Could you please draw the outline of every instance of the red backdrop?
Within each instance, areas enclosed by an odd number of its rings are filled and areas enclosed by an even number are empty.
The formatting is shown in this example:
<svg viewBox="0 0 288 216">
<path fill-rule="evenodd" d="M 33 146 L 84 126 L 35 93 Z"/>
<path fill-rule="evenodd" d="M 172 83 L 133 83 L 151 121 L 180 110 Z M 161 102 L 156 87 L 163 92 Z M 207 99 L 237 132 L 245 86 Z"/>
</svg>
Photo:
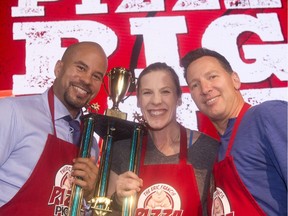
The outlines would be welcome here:
<svg viewBox="0 0 288 216">
<path fill-rule="evenodd" d="M 226 56 L 231 63 L 234 70 L 239 73 L 242 83 L 242 89 L 245 99 L 253 105 L 271 99 L 279 99 L 288 100 L 287 91 L 288 70 L 287 65 L 287 0 L 281 0 L 237 0 L 176 0 L 172 1 L 156 0 L 147 1 L 127 0 L 101 0 L 41 0 L 1 0 L 0 5 L 1 10 L 0 17 L 1 48 L 0 69 L 0 97 L 43 92 L 52 82 L 54 77 L 53 68 L 56 60 L 60 58 L 65 47 L 76 41 L 92 40 L 101 44 L 109 57 L 109 69 L 120 66 L 128 68 L 138 76 L 140 71 L 147 65 L 156 61 L 163 61 L 174 67 L 179 75 L 183 89 L 183 104 L 178 110 L 179 121 L 188 127 L 201 130 L 213 136 L 217 136 L 207 119 L 197 112 L 195 105 L 191 100 L 183 76 L 182 69 L 179 64 L 179 60 L 190 50 L 201 46 L 216 50 Z M 130 120 L 135 109 L 135 98 L 132 91 L 132 96 L 125 101 L 122 106 L 123 111 L 127 112 Z M 94 102 L 100 103 L 100 114 L 107 108 L 107 95 L 103 87 Z"/>
</svg>

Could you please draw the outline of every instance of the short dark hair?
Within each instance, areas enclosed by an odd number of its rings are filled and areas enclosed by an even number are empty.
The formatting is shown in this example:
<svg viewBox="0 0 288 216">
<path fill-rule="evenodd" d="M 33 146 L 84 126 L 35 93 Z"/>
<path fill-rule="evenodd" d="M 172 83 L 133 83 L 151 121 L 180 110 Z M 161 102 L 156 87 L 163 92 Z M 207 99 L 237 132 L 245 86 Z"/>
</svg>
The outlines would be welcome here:
<svg viewBox="0 0 288 216">
<path fill-rule="evenodd" d="M 158 70 L 164 70 L 168 72 L 169 72 L 176 87 L 176 92 L 178 97 L 181 97 L 182 93 L 182 90 L 180 84 L 179 78 L 177 74 L 173 68 L 169 66 L 165 63 L 159 62 L 155 62 L 146 67 L 140 74 L 137 80 L 137 96 L 139 95 L 139 91 L 141 84 L 141 82 L 140 82 L 143 76 L 151 72 Z"/>
<path fill-rule="evenodd" d="M 186 81 L 187 79 L 187 69 L 190 64 L 194 61 L 202 57 L 207 56 L 213 57 L 216 58 L 221 65 L 228 73 L 232 73 L 233 71 L 233 70 L 230 64 L 226 58 L 224 56 L 217 52 L 206 48 L 198 48 L 187 53 L 181 60 L 181 66 L 184 67 L 184 77 Z"/>
</svg>

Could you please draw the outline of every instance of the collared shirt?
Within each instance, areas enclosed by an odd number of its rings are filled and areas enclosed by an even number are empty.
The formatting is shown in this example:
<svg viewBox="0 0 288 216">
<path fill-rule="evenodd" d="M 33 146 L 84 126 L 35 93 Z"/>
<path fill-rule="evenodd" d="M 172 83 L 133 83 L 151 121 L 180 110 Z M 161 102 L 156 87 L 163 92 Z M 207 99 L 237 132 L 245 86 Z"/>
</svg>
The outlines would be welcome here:
<svg viewBox="0 0 288 216">
<path fill-rule="evenodd" d="M 44 94 L 28 96 L 22 96 L 14 98 L 5 98 L 0 100 L 0 135 L 1 139 L 0 144 L 0 206 L 1 206 L 10 200 L 19 190 L 30 176 L 40 157 L 45 145 L 48 133 L 53 134 L 53 125 L 48 103 L 48 90 L 43 93 Z M 55 122 L 57 137 L 71 143 L 73 138 L 69 127 L 69 123 L 63 119 L 64 116 L 69 115 L 69 112 L 56 96 L 54 96 L 55 110 Z M 96 140 L 91 151 L 91 155 L 98 156 L 98 146 Z M 57 158 L 51 158 L 51 160 L 57 160 Z M 78 121 L 80 116 L 78 116 Z"/>
</svg>

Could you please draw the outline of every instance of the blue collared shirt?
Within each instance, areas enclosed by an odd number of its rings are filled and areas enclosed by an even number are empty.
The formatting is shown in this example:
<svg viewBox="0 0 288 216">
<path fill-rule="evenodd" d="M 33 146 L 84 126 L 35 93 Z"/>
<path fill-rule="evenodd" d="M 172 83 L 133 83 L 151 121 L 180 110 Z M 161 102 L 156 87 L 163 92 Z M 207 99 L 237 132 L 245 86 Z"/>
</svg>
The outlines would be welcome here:
<svg viewBox="0 0 288 216">
<path fill-rule="evenodd" d="M 273 100 L 264 102 L 256 106 L 251 107 L 245 114 L 238 129 L 231 152 L 234 160 L 237 171 L 244 184 L 267 215 L 272 216 L 287 215 L 287 105 L 286 101 Z M 228 144 L 236 119 L 230 119 L 226 130 L 223 136 L 221 136 L 221 144 L 219 152 L 219 160 L 223 160 L 228 146 Z"/>
<path fill-rule="evenodd" d="M 53 125 L 48 103 L 48 90 L 42 94 L 38 95 L 15 97 L 0 99 L 0 175 L 0 206 L 1 206 L 10 200 L 18 191 L 28 179 L 37 163 L 44 148 L 48 135 L 49 134 L 53 134 Z M 55 122 L 57 137 L 72 143 L 73 138 L 69 126 L 68 122 L 63 119 L 64 116 L 69 115 L 69 112 L 56 96 L 54 96 L 55 110 Z M 99 150 L 96 139 L 90 154 L 98 157 Z M 78 116 L 78 121 L 80 116 Z"/>
</svg>

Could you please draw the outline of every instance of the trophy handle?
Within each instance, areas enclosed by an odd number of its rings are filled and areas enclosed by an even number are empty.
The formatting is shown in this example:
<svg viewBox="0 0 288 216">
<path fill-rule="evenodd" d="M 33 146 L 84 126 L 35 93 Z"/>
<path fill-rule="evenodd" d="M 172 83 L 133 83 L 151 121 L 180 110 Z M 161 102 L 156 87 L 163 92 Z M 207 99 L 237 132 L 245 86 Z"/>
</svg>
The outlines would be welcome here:
<svg viewBox="0 0 288 216">
<path fill-rule="evenodd" d="M 136 86 L 135 88 L 136 84 L 136 79 L 138 79 L 133 77 L 131 78 L 132 80 L 128 91 L 129 93 L 126 97 L 121 100 L 122 103 L 129 97 L 132 95 L 133 91 L 134 89 L 135 91 Z M 130 88 L 133 86 L 133 89 Z"/>
<path fill-rule="evenodd" d="M 108 213 L 112 212 L 111 207 L 110 209 L 112 200 L 106 196 L 108 184 L 109 175 L 110 169 L 111 159 L 110 154 L 111 156 L 111 151 L 113 139 L 113 131 L 116 129 L 112 126 L 114 125 L 109 125 L 108 128 L 107 135 L 104 139 L 104 142 L 102 143 L 101 152 L 99 171 L 99 173 L 94 194 L 94 198 L 93 199 L 87 202 L 91 205 L 90 207 L 95 215 L 100 216 L 104 216 Z"/>
<path fill-rule="evenodd" d="M 92 114 L 95 121 L 94 127 L 94 131 L 101 137 L 103 142 L 101 148 L 101 155 L 99 159 L 100 164 L 99 167 L 99 175 L 98 175 L 95 187 L 94 196 L 91 200 L 87 201 L 90 205 L 90 209 L 93 211 L 93 215 L 103 216 L 113 214 L 112 210 L 111 205 L 112 200 L 106 196 L 109 177 L 110 172 L 111 156 L 111 149 L 115 141 L 131 138 L 131 149 L 129 165 L 129 170 L 133 171 L 136 173 L 138 172 L 139 162 L 140 155 L 141 153 L 140 149 L 142 144 L 142 133 L 146 132 L 145 125 L 134 122 L 127 121 L 116 117 L 96 114 Z M 134 205 L 135 207 L 137 196 L 134 197 L 128 200 L 129 202 L 133 201 L 131 206 L 127 206 L 128 212 L 133 212 L 135 210 Z M 133 215 L 132 213 L 128 215 Z"/>
<path fill-rule="evenodd" d="M 88 115 L 88 117 L 84 119 L 84 124 L 83 133 L 81 138 L 81 142 L 79 154 L 79 157 L 85 158 L 89 157 L 93 139 L 94 127 L 94 120 L 93 116 Z M 71 195 L 69 205 L 69 211 L 68 215 L 71 216 L 76 216 L 80 215 L 83 197 L 83 191 L 81 187 L 77 185 L 74 184 L 71 191 Z"/>
<path fill-rule="evenodd" d="M 131 171 L 137 174 L 138 174 L 139 170 L 139 163 L 141 154 L 142 142 L 143 133 L 142 126 L 138 125 L 134 130 L 131 145 L 130 157 L 129 162 L 129 171 Z M 136 194 L 129 197 L 126 197 L 123 202 L 122 212 L 122 216 L 133 216 L 135 211 L 137 198 L 137 194 Z"/>
</svg>

